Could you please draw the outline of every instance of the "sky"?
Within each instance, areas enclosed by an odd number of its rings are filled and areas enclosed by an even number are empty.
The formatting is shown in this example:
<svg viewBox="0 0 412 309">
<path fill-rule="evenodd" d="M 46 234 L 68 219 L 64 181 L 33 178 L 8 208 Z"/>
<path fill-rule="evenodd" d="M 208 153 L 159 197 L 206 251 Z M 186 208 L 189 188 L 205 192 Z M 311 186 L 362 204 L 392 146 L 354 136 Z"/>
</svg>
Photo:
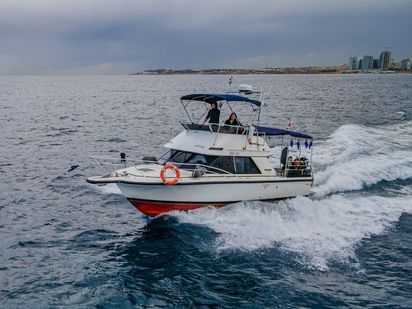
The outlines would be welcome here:
<svg viewBox="0 0 412 309">
<path fill-rule="evenodd" d="M 324 65 L 339 65 L 348 62 L 348 57 L 356 55 L 372 55 L 376 57 L 388 45 L 396 61 L 412 56 L 412 0 L 207 0 L 0 0 L 0 74 L 127 74 L 149 69 L 167 68 L 172 69 L 195 68 L 253 68 Z"/>
</svg>

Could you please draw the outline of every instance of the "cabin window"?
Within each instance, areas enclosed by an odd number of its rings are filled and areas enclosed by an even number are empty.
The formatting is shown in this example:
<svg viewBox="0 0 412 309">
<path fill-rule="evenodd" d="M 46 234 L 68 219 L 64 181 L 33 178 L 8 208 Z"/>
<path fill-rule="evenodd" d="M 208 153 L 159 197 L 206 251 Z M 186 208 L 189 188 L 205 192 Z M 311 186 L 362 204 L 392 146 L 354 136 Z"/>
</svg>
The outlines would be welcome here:
<svg viewBox="0 0 412 309">
<path fill-rule="evenodd" d="M 173 151 L 169 150 L 159 158 L 158 161 L 162 164 L 169 160 L 170 156 L 171 157 L 172 152 Z"/>
<path fill-rule="evenodd" d="M 199 164 L 208 165 L 213 161 L 214 157 L 210 156 L 206 156 L 202 154 L 194 154 L 196 153 L 192 154 L 190 158 L 188 159 L 187 163 Z"/>
<path fill-rule="evenodd" d="M 182 163 L 186 162 L 186 161 L 190 155 L 190 153 L 177 151 L 177 152 L 174 153 L 170 159 L 170 161 L 178 163 Z"/>
<path fill-rule="evenodd" d="M 217 157 L 210 166 L 215 167 L 219 169 L 224 170 L 231 173 L 235 173 L 233 158 L 232 156 L 225 156 L 221 157 Z"/>
<path fill-rule="evenodd" d="M 210 163 L 217 157 L 194 153 L 175 150 L 170 150 L 160 158 L 159 157 L 159 162 L 163 163 L 168 162 L 178 163 L 199 164 L 210 165 Z"/>
<path fill-rule="evenodd" d="M 219 157 L 174 150 L 169 151 L 159 159 L 159 162 L 187 163 L 180 167 L 185 168 L 194 168 L 196 164 L 206 165 L 235 174 L 260 174 L 259 169 L 250 157 L 243 157 L 223 156 Z M 219 170 L 212 169 L 210 170 L 219 173 L 219 171 Z M 222 173 L 224 171 L 220 171 Z"/>
<path fill-rule="evenodd" d="M 164 162 L 171 161 L 169 162 L 179 163 L 183 163 L 187 161 L 192 154 L 192 153 L 182 151 L 172 150 L 171 150 L 169 156 L 169 152 L 164 155 L 160 160 L 164 160 Z"/>
<path fill-rule="evenodd" d="M 258 168 L 251 158 L 249 157 L 234 157 L 235 165 L 235 170 L 236 174 L 260 174 L 260 172 Z"/>
</svg>

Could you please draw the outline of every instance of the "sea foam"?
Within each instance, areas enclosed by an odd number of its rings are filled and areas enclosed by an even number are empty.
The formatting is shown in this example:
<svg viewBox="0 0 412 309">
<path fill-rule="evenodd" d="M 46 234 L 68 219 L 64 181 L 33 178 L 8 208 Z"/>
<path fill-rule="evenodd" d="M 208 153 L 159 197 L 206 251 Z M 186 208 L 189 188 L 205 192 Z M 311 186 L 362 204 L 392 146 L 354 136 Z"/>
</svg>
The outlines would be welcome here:
<svg viewBox="0 0 412 309">
<path fill-rule="evenodd" d="M 314 190 L 317 196 L 324 196 L 331 193 L 356 190 L 360 190 L 365 186 L 375 184 L 383 180 L 390 181 L 397 179 L 407 179 L 412 177 L 412 121 L 404 124 L 375 128 L 371 128 L 355 125 L 344 125 L 334 132 L 330 138 L 316 147 L 313 165 L 320 170 L 315 175 L 315 185 Z"/>
<path fill-rule="evenodd" d="M 217 252 L 236 250 L 243 251 L 252 251 L 276 247 L 287 252 L 297 254 L 299 261 L 309 267 L 326 270 L 331 262 L 346 262 L 356 260 L 356 249 L 361 240 L 384 233 L 398 221 L 402 213 L 412 213 L 411 186 L 403 186 L 392 196 L 385 196 L 349 193 L 384 180 L 407 179 L 412 178 L 412 155 L 411 122 L 398 125 L 376 128 L 353 125 L 345 125 L 338 128 L 325 142 L 319 142 L 315 145 L 314 166 L 319 171 L 315 173 L 314 197 L 297 197 L 273 204 L 258 202 L 243 202 L 219 209 L 207 208 L 187 213 L 175 212 L 174 214 L 182 223 L 199 224 L 209 227 L 218 233 L 214 247 Z"/>
<path fill-rule="evenodd" d="M 252 251 L 270 248 L 275 246 L 285 251 L 298 254 L 300 262 L 306 266 L 321 269 L 327 269 L 330 262 L 347 262 L 356 258 L 355 249 L 361 240 L 372 236 L 381 234 L 395 223 L 403 212 L 412 213 L 412 206 L 409 197 L 384 197 L 376 196 L 351 198 L 340 195 L 335 195 L 320 199 L 313 200 L 305 197 L 298 197 L 274 204 L 258 202 L 235 204 L 222 209 L 207 208 L 187 213 L 175 212 L 174 215 L 183 223 L 199 224 L 209 227 L 219 234 L 214 245 L 217 252 L 238 250 L 243 251 Z"/>
</svg>

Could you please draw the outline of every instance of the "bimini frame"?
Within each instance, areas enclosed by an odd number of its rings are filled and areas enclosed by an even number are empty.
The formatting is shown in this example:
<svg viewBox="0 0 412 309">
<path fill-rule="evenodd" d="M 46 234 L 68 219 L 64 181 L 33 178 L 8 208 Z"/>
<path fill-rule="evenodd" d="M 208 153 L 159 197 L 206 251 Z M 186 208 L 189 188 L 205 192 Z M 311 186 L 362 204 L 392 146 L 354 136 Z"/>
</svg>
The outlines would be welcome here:
<svg viewBox="0 0 412 309">
<path fill-rule="evenodd" d="M 192 94 L 181 97 L 181 103 L 186 114 L 191 124 L 199 124 L 200 120 L 205 116 L 208 110 L 208 104 L 216 103 L 220 110 L 225 101 L 231 111 L 233 112 L 232 104 L 229 102 L 243 102 L 248 103 L 251 105 L 254 116 L 252 122 L 248 125 L 259 125 L 260 119 L 260 115 L 263 104 L 263 92 L 251 91 L 246 93 L 241 91 L 233 92 L 235 91 L 229 91 L 222 94 Z M 205 107 L 205 111 L 198 119 L 194 119 L 190 114 L 187 108 L 193 101 L 203 102 Z M 245 94 L 249 95 L 253 94 L 259 96 L 259 100 L 248 98 Z"/>
</svg>

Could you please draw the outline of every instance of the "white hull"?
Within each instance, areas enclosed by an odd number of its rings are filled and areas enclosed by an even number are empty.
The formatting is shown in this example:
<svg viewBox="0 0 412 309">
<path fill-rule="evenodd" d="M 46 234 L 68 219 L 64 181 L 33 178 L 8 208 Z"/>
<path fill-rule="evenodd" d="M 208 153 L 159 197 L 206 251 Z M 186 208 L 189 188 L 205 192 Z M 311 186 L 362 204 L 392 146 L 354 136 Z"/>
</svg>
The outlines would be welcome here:
<svg viewBox="0 0 412 309">
<path fill-rule="evenodd" d="M 312 183 L 312 178 L 299 179 L 295 178 L 289 178 L 284 180 L 251 182 L 222 183 L 180 184 L 169 186 L 161 184 L 145 184 L 117 183 L 118 187 L 127 198 L 159 202 L 198 203 L 230 203 L 239 201 L 254 200 L 272 200 L 298 196 L 302 195 L 306 196 L 310 194 Z"/>
</svg>

